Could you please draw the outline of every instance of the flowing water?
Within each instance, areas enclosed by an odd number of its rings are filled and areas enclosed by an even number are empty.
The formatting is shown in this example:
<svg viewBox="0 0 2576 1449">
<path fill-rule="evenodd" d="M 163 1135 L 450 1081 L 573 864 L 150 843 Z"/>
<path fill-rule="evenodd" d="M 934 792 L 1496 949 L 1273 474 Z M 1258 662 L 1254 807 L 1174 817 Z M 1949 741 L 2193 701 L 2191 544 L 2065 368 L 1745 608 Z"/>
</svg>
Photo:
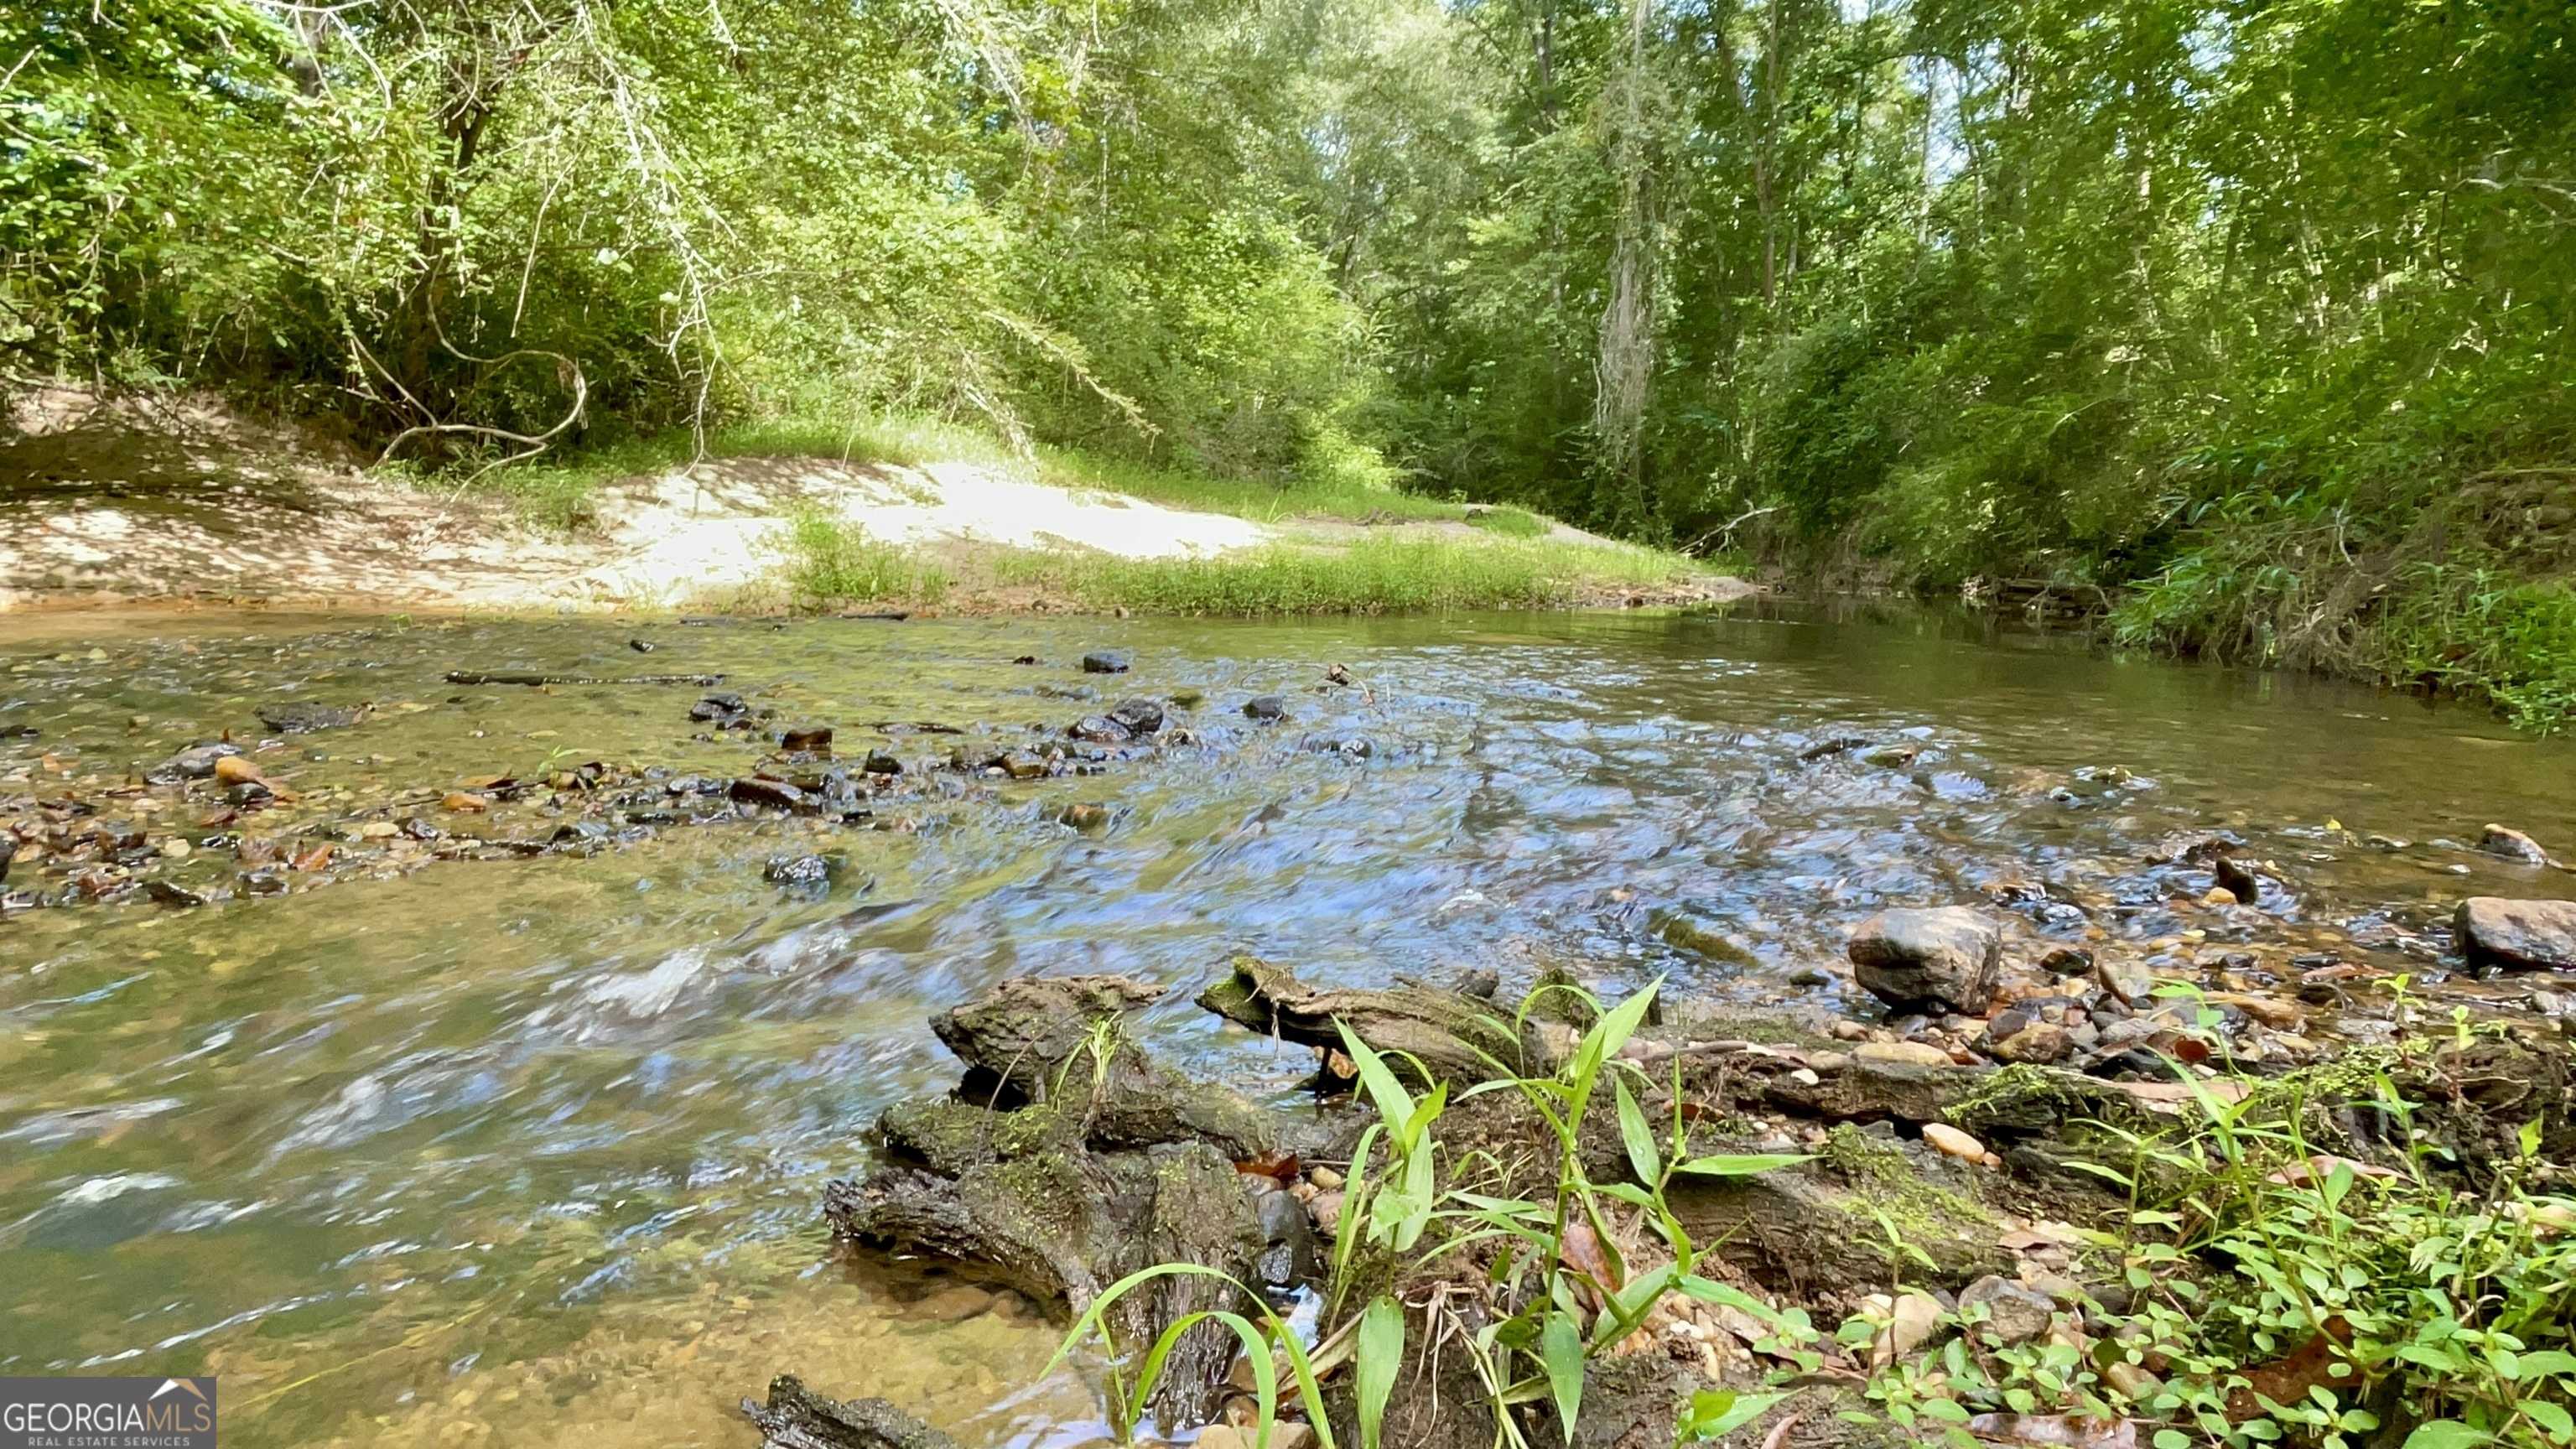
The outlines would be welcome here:
<svg viewBox="0 0 2576 1449">
<path fill-rule="evenodd" d="M 2304 680 L 2104 658 L 1933 614 L 1772 608 L 1713 615 L 1578 615 L 1276 624 L 1042 620 L 718 625 L 185 618 L 0 621 L 0 828 L 67 796 L 156 840 L 301 825 L 347 836 L 327 866 L 283 875 L 289 891 L 172 910 L 138 892 L 0 917 L 0 1372 L 219 1373 L 228 1443 L 750 1444 L 732 1402 L 788 1371 L 836 1394 L 886 1394 L 975 1446 L 1083 1444 L 1102 1432 L 1080 1367 L 1042 1373 L 1059 1330 L 1030 1305 L 928 1269 L 836 1255 L 817 1221 L 823 1183 L 865 1165 L 865 1129 L 889 1100 L 954 1080 L 923 1017 L 1010 972 L 1121 971 L 1186 987 L 1245 949 L 1350 983 L 1494 965 L 1515 981 L 1562 963 L 1617 990 L 1665 973 L 1679 990 L 1835 1013 L 1875 1012 L 1831 973 L 1843 931 L 1877 906 L 2020 895 L 2028 935 L 2095 942 L 2165 966 L 2226 946 L 2272 961 L 2325 951 L 2440 981 L 2447 907 L 2465 893 L 2561 895 L 2556 876 L 2451 846 L 2499 818 L 2576 852 L 2576 755 L 2465 711 Z M 456 687 L 446 670 L 508 668 L 598 676 L 714 670 L 782 725 L 834 725 L 842 757 L 889 747 L 911 768 L 869 827 L 780 818 L 681 826 L 592 852 L 459 860 L 354 828 L 417 816 L 497 839 L 544 839 L 567 817 L 546 789 L 473 818 L 441 810 L 443 793 L 497 774 L 538 777 L 590 760 L 729 778 L 772 747 L 762 733 L 694 734 L 687 686 Z M 877 721 L 948 723 L 979 750 L 1027 742 L 1124 695 L 1194 692 L 1189 742 L 1026 784 L 927 770 L 959 737 L 874 729 Z M 221 730 L 258 738 L 257 704 L 373 701 L 373 717 L 256 756 L 298 798 L 259 818 L 221 822 L 214 785 L 140 790 L 133 773 Z M 1258 1093 L 1288 1093 L 1312 1060 L 1213 1024 L 1176 992 L 1148 1015 L 1151 1044 Z M 2201 910 L 2205 875 L 2144 863 L 2167 836 L 2233 829 L 2282 875 L 2259 909 Z M 801 895 L 763 878 L 773 856 L 837 854 L 831 890 Z M 157 870 L 197 891 L 235 878 L 221 839 Z M 1801 755 L 1843 736 L 1920 751 L 1909 764 Z M 7 888 L 53 900 L 69 878 L 23 858 Z M 2522 983 L 2448 987 L 2481 1010 L 2522 1009 Z M 1083 675 L 1073 662 L 1101 646 L 1130 651 L 1132 674 Z M 1242 701 L 1284 693 L 1291 720 L 1255 726 Z M 1105 829 L 1057 823 L 1072 802 L 1111 806 Z M 1319 689 L 1328 661 L 1362 685 Z"/>
</svg>

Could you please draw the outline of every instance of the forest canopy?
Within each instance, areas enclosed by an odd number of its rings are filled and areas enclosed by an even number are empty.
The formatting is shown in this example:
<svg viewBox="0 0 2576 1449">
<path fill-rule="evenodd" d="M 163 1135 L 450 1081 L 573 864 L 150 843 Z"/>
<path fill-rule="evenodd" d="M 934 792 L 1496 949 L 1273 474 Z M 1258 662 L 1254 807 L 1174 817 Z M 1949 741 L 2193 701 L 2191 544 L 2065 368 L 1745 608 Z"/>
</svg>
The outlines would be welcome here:
<svg viewBox="0 0 2576 1449">
<path fill-rule="evenodd" d="M 13 377 L 220 385 L 299 411 L 332 411 L 422 459 L 555 448 L 728 417 L 914 409 L 976 419 L 999 433 L 1241 477 L 1358 472 L 1420 490 L 1513 501 L 1649 542 L 1745 551 L 1936 585 L 2025 577 L 2105 590 L 2130 637 L 2296 662 L 2367 648 L 2387 674 L 2483 673 L 2517 709 L 2564 711 L 2576 678 L 2569 522 L 2576 519 L 2576 13 L 2558 0 L 1090 0 L 140 0 L 20 0 L 0 20 L 0 345 Z"/>
</svg>

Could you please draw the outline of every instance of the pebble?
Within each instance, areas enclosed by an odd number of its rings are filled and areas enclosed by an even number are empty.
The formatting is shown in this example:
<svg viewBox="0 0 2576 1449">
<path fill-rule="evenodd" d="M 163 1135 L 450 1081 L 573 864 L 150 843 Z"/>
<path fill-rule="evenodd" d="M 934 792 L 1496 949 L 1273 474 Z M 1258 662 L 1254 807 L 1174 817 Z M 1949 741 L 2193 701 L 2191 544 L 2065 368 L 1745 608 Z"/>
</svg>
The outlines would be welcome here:
<svg viewBox="0 0 2576 1449">
<path fill-rule="evenodd" d="M 1996 1275 L 1987 1275 L 1972 1283 L 1958 1295 L 1962 1309 L 1983 1304 L 1989 1316 L 1983 1332 L 2004 1346 L 2025 1343 L 2044 1335 L 2052 1323 L 2055 1305 L 2047 1294 Z"/>
<path fill-rule="evenodd" d="M 2076 1044 L 2067 1028 L 2043 1022 L 2029 1025 L 1994 1044 L 1992 1053 L 2003 1062 L 2045 1064 L 2061 1061 L 2073 1053 Z"/>
<path fill-rule="evenodd" d="M 1849 1042 L 1857 1042 L 1866 1040 L 1869 1034 L 1867 1028 L 1860 1023 L 1847 1020 L 1836 1020 L 1829 1028 L 1829 1034 L 1833 1039 Z"/>
<path fill-rule="evenodd" d="M 1955 1127 L 1940 1123 L 1927 1123 L 1922 1130 L 1923 1139 L 1945 1155 L 1969 1161 L 1982 1161 L 1988 1154 L 1984 1145 L 1971 1135 Z"/>
<path fill-rule="evenodd" d="M 988 1289 L 959 1283 L 937 1291 L 910 1306 L 909 1316 L 941 1323 L 955 1323 L 987 1313 L 994 1307 L 995 1295 Z"/>
<path fill-rule="evenodd" d="M 1940 1048 L 1920 1042 L 1868 1042 L 1857 1047 L 1852 1056 L 1858 1061 L 1933 1067 L 1944 1067 L 1953 1065 L 1950 1055 Z"/>
<path fill-rule="evenodd" d="M 1883 1366 L 1912 1353 L 1926 1344 L 1938 1328 L 1943 1311 L 1939 1301 L 1919 1291 L 1909 1291 L 1892 1301 L 1884 1294 L 1873 1294 L 1863 1301 L 1866 1309 L 1885 1316 L 1886 1322 L 1872 1347 L 1873 1362 Z"/>
<path fill-rule="evenodd" d="M 1346 1178 L 1344 1174 L 1329 1167 L 1318 1166 L 1310 1169 L 1307 1174 L 1308 1180 L 1319 1190 L 1339 1190 L 1345 1186 Z"/>
</svg>

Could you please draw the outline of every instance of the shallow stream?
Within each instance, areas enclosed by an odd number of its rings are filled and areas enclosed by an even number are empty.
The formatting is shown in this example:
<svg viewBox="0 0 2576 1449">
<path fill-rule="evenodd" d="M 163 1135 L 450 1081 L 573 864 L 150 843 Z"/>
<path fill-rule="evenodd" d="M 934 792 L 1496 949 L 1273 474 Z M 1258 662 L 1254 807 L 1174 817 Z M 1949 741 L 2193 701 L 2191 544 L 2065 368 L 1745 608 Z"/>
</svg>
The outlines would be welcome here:
<svg viewBox="0 0 2576 1449">
<path fill-rule="evenodd" d="M 1060 1331 L 1030 1305 L 940 1273 L 837 1255 L 817 1219 L 823 1183 L 864 1166 L 866 1127 L 889 1100 L 954 1080 L 924 1016 L 1009 972 L 1117 971 L 1192 987 L 1238 950 L 1353 983 L 1495 965 L 1513 982 L 1560 963 L 1617 991 L 1664 973 L 1679 991 L 1875 1017 L 1839 967 L 1842 933 L 1883 904 L 2004 901 L 2032 941 L 2084 941 L 2167 970 L 2225 950 L 2273 967 L 2325 956 L 2411 973 L 2445 1010 L 2549 1010 L 2547 982 L 2445 983 L 2448 909 L 2464 894 L 2565 895 L 2564 876 L 2464 849 L 2494 819 L 2576 854 L 2576 747 L 2515 736 L 2478 713 L 2308 680 L 2096 657 L 2060 641 L 1904 610 L 1749 607 L 1722 614 L 1539 615 L 1280 624 L 1083 620 L 661 624 L 179 617 L 0 619 L 0 829 L 69 799 L 115 829 L 191 845 L 143 870 L 214 903 L 179 909 L 137 889 L 77 900 L 77 862 L 21 857 L 0 922 L 0 1374 L 216 1372 L 227 1444 L 753 1445 L 732 1404 L 787 1371 L 837 1395 L 884 1394 L 975 1446 L 1082 1445 L 1103 1432 L 1080 1367 L 1039 1375 Z M 492 839 L 542 842 L 595 805 L 542 785 L 471 816 L 442 797 L 600 762 L 726 779 L 749 773 L 784 727 L 831 725 L 841 760 L 890 749 L 907 771 L 863 824 L 783 817 L 642 825 L 637 836 L 516 858 L 464 859 L 365 826 L 419 819 Z M 938 769 L 947 756 L 1034 743 L 1132 693 L 1171 699 L 1190 739 L 1101 761 L 1093 773 L 1022 782 Z M 262 703 L 373 704 L 363 723 L 289 738 L 252 757 L 294 799 L 231 821 L 215 782 L 144 789 L 142 769 L 227 729 L 248 748 Z M 1288 1094 L 1312 1058 L 1215 1025 L 1177 991 L 1148 1017 L 1152 1045 L 1259 1094 Z M 709 672 L 773 716 L 753 731 L 709 731 L 688 685 L 454 686 L 447 671 L 508 669 L 591 676 Z M 2225 829 L 2277 873 L 2258 906 L 2204 907 L 2205 871 L 2148 863 L 2168 842 Z M 267 828 L 336 850 L 269 896 L 242 891 L 228 837 Z M 766 878 L 773 857 L 838 856 L 830 888 L 805 893 Z M 1083 652 L 1127 652 L 1127 675 L 1081 673 Z M 1276 692 L 1289 720 L 1256 725 L 1241 704 Z M 1073 803 L 1108 806 L 1105 826 L 1060 823 Z M 2385 1030 L 2360 1011 L 2312 1034 Z"/>
</svg>

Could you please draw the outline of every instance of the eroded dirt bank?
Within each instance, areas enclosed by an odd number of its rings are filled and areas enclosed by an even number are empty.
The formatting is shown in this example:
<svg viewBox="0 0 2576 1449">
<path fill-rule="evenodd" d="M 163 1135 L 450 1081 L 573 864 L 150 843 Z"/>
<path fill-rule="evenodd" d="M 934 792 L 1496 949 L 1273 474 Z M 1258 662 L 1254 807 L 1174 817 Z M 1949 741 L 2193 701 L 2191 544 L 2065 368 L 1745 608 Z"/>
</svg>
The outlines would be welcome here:
<svg viewBox="0 0 2576 1449">
<path fill-rule="evenodd" d="M 369 472 L 356 452 L 310 431 L 259 423 L 206 399 L 104 400 L 82 391 L 56 388 L 17 396 L 0 428 L 0 611 L 147 603 L 391 612 L 663 612 L 687 608 L 782 609 L 790 600 L 779 582 L 790 518 L 817 515 L 936 560 L 972 584 L 938 606 L 946 613 L 1004 613 L 1081 607 L 1059 591 L 1011 584 L 990 560 L 1025 549 L 1121 559 L 1215 559 L 1286 539 L 1322 550 L 1389 533 L 1481 541 L 1476 531 L 1446 521 L 1378 526 L 1319 522 L 1290 529 L 1223 514 L 1174 508 L 1107 490 L 1053 487 L 1004 464 L 957 460 L 908 465 L 781 457 L 726 457 L 602 484 L 572 531 L 532 528 L 507 502 L 489 495 L 413 487 Z M 1713 578 L 1637 596 L 1635 601 L 1696 602 L 1754 593 L 1736 580 Z M 1628 604 L 1635 591 L 1603 589 L 1587 603 Z M 1566 540 L 1605 542 L 1557 525 Z"/>
</svg>

